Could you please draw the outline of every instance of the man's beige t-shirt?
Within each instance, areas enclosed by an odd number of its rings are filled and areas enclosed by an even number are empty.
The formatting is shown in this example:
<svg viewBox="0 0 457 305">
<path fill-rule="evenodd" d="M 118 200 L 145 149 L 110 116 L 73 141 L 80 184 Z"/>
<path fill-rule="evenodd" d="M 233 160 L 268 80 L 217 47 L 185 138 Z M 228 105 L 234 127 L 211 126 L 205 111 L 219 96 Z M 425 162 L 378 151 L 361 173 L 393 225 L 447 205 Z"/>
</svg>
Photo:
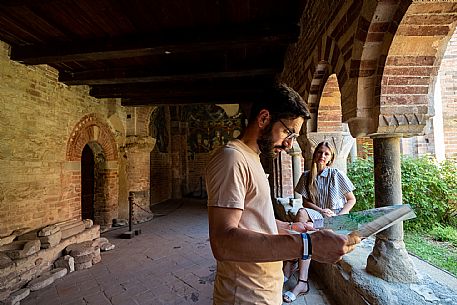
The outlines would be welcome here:
<svg viewBox="0 0 457 305">
<path fill-rule="evenodd" d="M 208 206 L 241 209 L 243 211 L 238 228 L 247 229 L 261 233 L 274 234 L 278 233 L 271 200 L 269 184 L 258 154 L 239 140 L 232 140 L 225 146 L 217 150 L 213 155 L 206 169 L 206 183 L 208 195 Z M 214 304 L 282 304 L 282 290 L 283 278 L 281 261 L 265 263 L 246 263 L 223 261 L 217 261 L 217 273 L 214 288 Z"/>
</svg>

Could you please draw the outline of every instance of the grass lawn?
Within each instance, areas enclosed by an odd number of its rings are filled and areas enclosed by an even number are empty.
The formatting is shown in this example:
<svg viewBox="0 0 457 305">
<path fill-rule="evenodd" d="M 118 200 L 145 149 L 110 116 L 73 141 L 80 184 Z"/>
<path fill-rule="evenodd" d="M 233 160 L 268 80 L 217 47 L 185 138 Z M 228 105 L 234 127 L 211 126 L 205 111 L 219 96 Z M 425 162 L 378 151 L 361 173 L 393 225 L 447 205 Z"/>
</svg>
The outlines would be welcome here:
<svg viewBox="0 0 457 305">
<path fill-rule="evenodd" d="M 417 256 L 435 266 L 439 268 L 447 271 L 457 277 L 457 248 L 450 243 L 446 242 L 439 242 L 430 237 L 424 236 L 423 234 L 412 232 L 405 232 L 404 239 L 408 252 Z"/>
</svg>

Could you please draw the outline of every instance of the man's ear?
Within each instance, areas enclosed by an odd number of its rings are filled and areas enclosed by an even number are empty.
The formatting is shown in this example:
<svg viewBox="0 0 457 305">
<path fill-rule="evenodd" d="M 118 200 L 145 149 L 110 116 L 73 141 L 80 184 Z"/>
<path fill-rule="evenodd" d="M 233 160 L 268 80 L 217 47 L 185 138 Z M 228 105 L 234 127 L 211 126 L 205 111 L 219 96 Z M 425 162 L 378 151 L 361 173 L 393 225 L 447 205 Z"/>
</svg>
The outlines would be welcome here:
<svg viewBox="0 0 457 305">
<path fill-rule="evenodd" d="M 258 117 L 257 118 L 259 127 L 262 128 L 268 125 L 270 121 L 270 117 L 271 118 L 268 110 L 264 109 L 262 109 L 259 113 Z"/>
</svg>

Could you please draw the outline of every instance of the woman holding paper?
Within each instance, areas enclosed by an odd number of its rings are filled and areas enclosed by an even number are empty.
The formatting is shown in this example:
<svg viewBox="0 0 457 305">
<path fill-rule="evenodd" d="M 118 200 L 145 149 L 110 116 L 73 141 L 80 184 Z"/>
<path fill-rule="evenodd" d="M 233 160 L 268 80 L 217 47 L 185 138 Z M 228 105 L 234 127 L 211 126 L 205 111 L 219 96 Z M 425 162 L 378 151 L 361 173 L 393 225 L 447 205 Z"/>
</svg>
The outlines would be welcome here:
<svg viewBox="0 0 457 305">
<path fill-rule="evenodd" d="M 317 146 L 313 154 L 313 158 L 311 170 L 304 172 L 294 190 L 303 196 L 303 208 L 299 209 L 295 217 L 295 221 L 316 223 L 323 220 L 324 217 L 330 217 L 349 213 L 356 201 L 353 191 L 355 188 L 352 183 L 346 175 L 338 169 L 330 167 L 335 158 L 335 154 L 331 145 L 327 142 L 321 142 Z M 283 296 L 284 302 L 291 303 L 299 296 L 305 294 L 309 291 L 308 274 L 311 259 L 307 260 L 299 260 L 299 276 L 297 285 L 290 291 L 285 292 Z M 292 268 L 292 262 L 286 261 L 284 265 L 284 274 L 286 279 L 293 273 Z"/>
</svg>

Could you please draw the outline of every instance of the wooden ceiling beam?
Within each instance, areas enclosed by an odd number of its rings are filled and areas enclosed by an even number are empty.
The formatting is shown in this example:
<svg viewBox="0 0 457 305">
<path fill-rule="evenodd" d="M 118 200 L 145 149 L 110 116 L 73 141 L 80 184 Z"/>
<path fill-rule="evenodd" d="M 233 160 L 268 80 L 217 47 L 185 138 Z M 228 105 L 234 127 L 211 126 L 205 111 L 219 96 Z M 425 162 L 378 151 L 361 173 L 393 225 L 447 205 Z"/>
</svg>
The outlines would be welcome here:
<svg viewBox="0 0 457 305">
<path fill-rule="evenodd" d="M 25 64 L 51 64 L 76 61 L 87 61 L 108 60 L 156 55 L 185 53 L 186 52 L 205 52 L 217 50 L 225 50 L 233 48 L 261 47 L 271 45 L 286 45 L 296 40 L 299 32 L 299 26 L 295 24 L 271 24 L 265 25 L 252 24 L 248 25 L 206 29 L 185 29 L 162 31 L 158 33 L 143 33 L 136 37 L 132 37 L 102 40 L 102 39 L 53 44 L 21 46 L 12 46 L 11 53 L 11 59 Z"/>
<path fill-rule="evenodd" d="M 124 106 L 139 107 L 143 106 L 160 105 L 177 105 L 200 104 L 234 104 L 251 103 L 256 101 L 260 95 L 262 91 L 252 89 L 254 90 L 227 94 L 210 95 L 204 96 L 198 95 L 175 97 L 172 96 L 168 97 L 135 98 L 123 98 L 121 101 L 121 105 Z"/>
<path fill-rule="evenodd" d="M 218 98 L 238 96 L 240 97 L 246 94 L 250 94 L 254 89 L 256 93 L 261 91 L 257 89 L 244 88 L 246 89 L 236 89 L 214 90 L 208 91 L 210 90 L 179 91 L 168 90 L 168 91 L 163 90 L 161 91 L 123 91 L 109 92 L 91 91 L 91 96 L 98 98 L 120 98 L 143 99 L 163 99 L 167 100 L 172 99 L 196 99 L 208 97 L 213 98 L 220 97 Z"/>
<path fill-rule="evenodd" d="M 73 73 L 59 73 L 59 81 L 69 85 L 99 85 L 112 84 L 145 83 L 170 82 L 192 81 L 210 79 L 238 78 L 239 77 L 255 77 L 262 76 L 273 77 L 279 72 L 278 69 L 266 68 L 264 69 L 252 69 L 228 71 L 210 71 L 207 69 L 198 69 L 194 71 L 181 71 L 181 73 L 171 74 L 161 71 L 157 71 L 153 69 L 144 69 L 131 71 L 121 70 L 108 70 L 88 71 Z"/>
<path fill-rule="evenodd" d="M 121 85 L 101 85 L 93 86 L 90 90 L 90 95 L 97 98 L 110 98 L 157 99 L 161 98 L 166 99 L 192 98 L 219 97 L 225 97 L 242 96 L 253 92 L 258 93 L 264 88 L 272 83 L 273 77 L 263 77 L 251 78 L 238 78 L 230 80 L 226 80 L 218 79 L 192 82 L 158 83 L 129 84 Z"/>
</svg>

